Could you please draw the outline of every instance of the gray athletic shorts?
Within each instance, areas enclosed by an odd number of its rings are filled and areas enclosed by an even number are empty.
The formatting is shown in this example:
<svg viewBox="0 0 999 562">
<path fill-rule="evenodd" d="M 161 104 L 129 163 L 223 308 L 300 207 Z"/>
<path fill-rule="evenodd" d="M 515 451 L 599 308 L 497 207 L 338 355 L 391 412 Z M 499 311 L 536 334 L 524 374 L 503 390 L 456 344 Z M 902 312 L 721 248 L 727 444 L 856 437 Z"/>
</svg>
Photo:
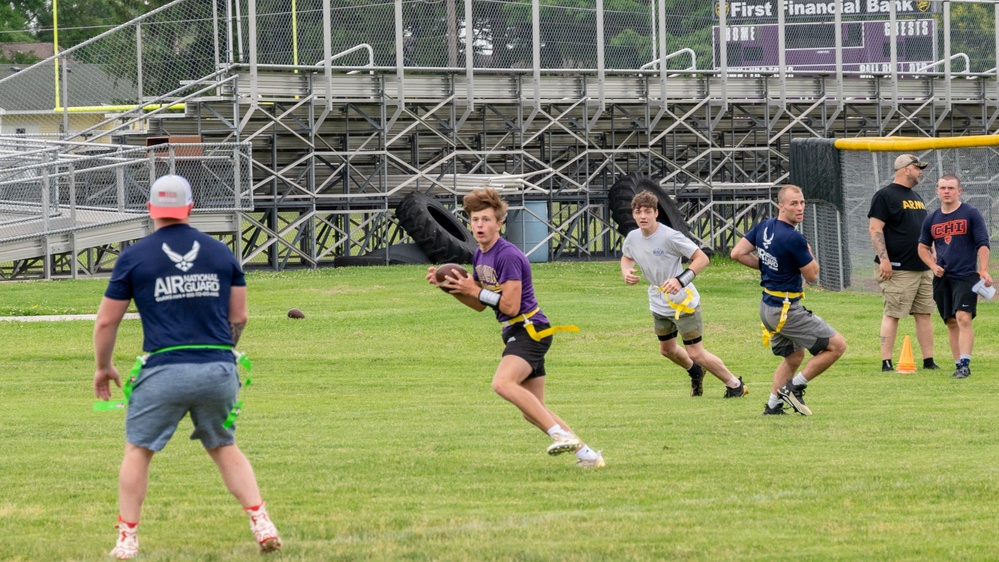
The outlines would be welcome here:
<svg viewBox="0 0 999 562">
<path fill-rule="evenodd" d="M 703 324 L 700 305 L 698 305 L 693 313 L 682 313 L 678 319 L 674 314 L 663 316 L 653 313 L 654 325 L 654 331 L 660 341 L 665 341 L 675 338 L 679 332 L 684 345 L 699 343 L 702 339 L 703 333 Z"/>
<path fill-rule="evenodd" d="M 771 349 L 775 356 L 786 357 L 802 349 L 807 349 L 813 356 L 827 347 L 830 339 L 836 334 L 835 330 L 821 318 L 802 306 L 799 301 L 792 302 L 787 313 L 787 318 L 781 330 L 771 338 Z M 780 321 L 782 306 L 772 307 L 761 301 L 760 308 L 760 318 L 767 329 L 773 331 Z"/>
<path fill-rule="evenodd" d="M 142 370 L 129 399 L 126 420 L 126 439 L 131 444 L 154 451 L 161 451 L 171 438 L 183 417 L 189 412 L 195 429 L 189 438 L 201 440 L 206 450 L 234 444 L 235 425 L 227 429 L 222 425 L 235 404 L 240 384 L 235 363 L 225 362 L 199 363 L 170 364 Z"/>
</svg>

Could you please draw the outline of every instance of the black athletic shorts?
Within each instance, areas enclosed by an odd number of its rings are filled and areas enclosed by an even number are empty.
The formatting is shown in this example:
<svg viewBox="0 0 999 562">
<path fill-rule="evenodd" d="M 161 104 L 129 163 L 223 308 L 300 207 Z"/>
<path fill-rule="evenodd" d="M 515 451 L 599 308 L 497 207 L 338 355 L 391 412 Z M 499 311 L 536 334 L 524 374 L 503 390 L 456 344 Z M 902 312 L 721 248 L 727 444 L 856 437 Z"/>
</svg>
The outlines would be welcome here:
<svg viewBox="0 0 999 562">
<path fill-rule="evenodd" d="M 549 336 L 536 341 L 530 337 L 523 323 L 517 323 L 502 332 L 502 338 L 506 346 L 501 356 L 512 355 L 523 359 L 531 366 L 532 370 L 527 379 L 546 376 L 544 360 L 545 355 L 552 345 L 553 337 Z M 545 323 L 534 323 L 535 330 L 541 331 L 551 326 Z"/>
<path fill-rule="evenodd" d="M 980 277 L 977 273 L 968 276 L 959 278 L 941 277 L 933 279 L 933 295 L 940 316 L 945 321 L 951 318 L 955 318 L 958 311 L 970 313 L 973 319 L 976 315 L 978 296 L 971 288 L 979 281 Z"/>
</svg>

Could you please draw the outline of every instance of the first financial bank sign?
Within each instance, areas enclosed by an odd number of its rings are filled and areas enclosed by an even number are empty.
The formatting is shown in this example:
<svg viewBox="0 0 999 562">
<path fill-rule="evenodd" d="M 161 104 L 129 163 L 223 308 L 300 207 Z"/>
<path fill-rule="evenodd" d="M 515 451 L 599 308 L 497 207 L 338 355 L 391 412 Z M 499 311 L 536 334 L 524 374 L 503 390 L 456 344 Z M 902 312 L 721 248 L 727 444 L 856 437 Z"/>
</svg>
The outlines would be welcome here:
<svg viewBox="0 0 999 562">
<path fill-rule="evenodd" d="M 713 15 L 715 19 L 719 18 L 722 4 L 726 7 L 726 20 L 734 20 L 764 18 L 778 18 L 777 5 L 782 3 L 786 17 L 808 17 L 828 15 L 834 17 L 839 0 L 731 0 L 727 2 L 715 2 Z M 889 17 L 892 3 L 895 3 L 896 15 L 917 15 L 935 12 L 932 2 L 924 0 L 842 0 L 842 14 L 848 16 L 862 16 L 867 15 Z"/>
</svg>

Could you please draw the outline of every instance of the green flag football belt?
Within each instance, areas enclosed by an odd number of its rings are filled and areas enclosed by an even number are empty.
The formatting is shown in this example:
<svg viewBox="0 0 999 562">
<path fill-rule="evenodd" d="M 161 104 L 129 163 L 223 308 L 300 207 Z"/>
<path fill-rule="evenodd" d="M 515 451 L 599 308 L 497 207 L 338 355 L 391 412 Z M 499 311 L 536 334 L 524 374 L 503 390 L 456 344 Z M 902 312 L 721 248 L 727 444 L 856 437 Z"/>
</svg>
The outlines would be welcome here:
<svg viewBox="0 0 999 562">
<path fill-rule="evenodd" d="M 238 364 L 244 367 L 248 373 L 253 369 L 250 360 L 246 354 L 235 350 L 232 346 L 217 344 L 191 344 L 166 347 L 144 355 L 138 356 L 129 373 L 129 378 L 123 388 L 124 399 L 117 401 L 99 401 L 94 403 L 93 411 L 105 411 L 118 410 L 126 408 L 132 392 L 139 376 L 149 357 L 156 354 L 177 350 L 210 349 L 228 350 L 232 352 Z M 241 412 L 243 400 L 237 400 L 222 426 L 228 428 L 232 426 Z M 249 386 L 253 380 L 247 375 L 245 385 Z"/>
</svg>

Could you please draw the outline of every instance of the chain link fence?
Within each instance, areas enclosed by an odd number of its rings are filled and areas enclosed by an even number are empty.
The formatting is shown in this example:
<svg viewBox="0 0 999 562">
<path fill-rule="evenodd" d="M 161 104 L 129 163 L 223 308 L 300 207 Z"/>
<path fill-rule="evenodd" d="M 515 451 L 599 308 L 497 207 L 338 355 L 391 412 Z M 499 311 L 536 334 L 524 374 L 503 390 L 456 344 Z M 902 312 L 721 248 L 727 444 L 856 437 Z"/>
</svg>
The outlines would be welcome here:
<svg viewBox="0 0 999 562">
<path fill-rule="evenodd" d="M 31 112 L 114 112 L 121 113 L 140 103 L 170 94 L 179 95 L 184 85 L 213 73 L 228 51 L 225 2 L 179 0 L 155 10 L 27 68 L 0 75 L 0 123 L 4 115 Z"/>
<path fill-rule="evenodd" d="M 799 230 L 804 234 L 820 266 L 818 284 L 827 289 L 837 291 L 846 289 L 850 280 L 848 273 L 850 253 L 846 248 L 846 242 L 843 238 L 843 215 L 836 206 L 826 201 L 816 200 L 809 200 L 805 215 Z"/>
<path fill-rule="evenodd" d="M 849 256 L 842 263 L 849 277 L 851 289 L 861 291 L 878 291 L 875 274 L 874 250 L 871 240 L 867 215 L 873 195 L 879 189 L 893 181 L 893 161 L 904 152 L 871 152 L 855 150 L 842 150 L 843 191 L 845 208 L 842 219 L 846 237 L 839 252 Z M 991 234 L 991 245 L 999 245 L 999 189 L 996 185 L 996 179 L 999 175 L 999 149 L 987 146 L 911 151 L 921 160 L 929 163 L 919 184 L 913 188 L 921 197 L 930 213 L 941 206 L 935 192 L 938 177 L 948 173 L 954 174 L 959 178 L 963 191 L 960 199 L 981 211 Z"/>
<path fill-rule="evenodd" d="M 726 71 L 733 73 L 777 73 L 783 40 L 785 71 L 796 75 L 835 71 L 837 31 L 826 2 L 802 0 L 787 5 L 784 27 L 778 25 L 776 0 L 751 0 L 730 4 L 723 27 L 715 3 L 689 0 L 604 5 L 603 10 L 571 0 L 547 0 L 535 6 L 528 0 L 177 0 L 21 71 L 0 72 L 0 110 L 5 113 L 28 111 L 98 111 L 97 105 L 122 110 L 145 101 L 179 98 L 187 87 L 229 64 L 266 64 L 314 67 L 330 55 L 337 66 L 464 70 L 470 52 L 474 69 L 599 70 L 601 46 L 605 70 L 657 69 L 661 61 L 666 69 L 689 72 Z M 893 35 L 889 11 L 869 9 L 870 3 L 843 3 L 861 8 L 844 10 L 839 38 L 842 69 L 863 75 L 891 72 L 887 62 L 894 51 L 899 73 L 942 73 L 948 63 L 955 74 L 996 72 L 996 22 L 999 10 L 995 5 L 971 2 L 899 2 Z"/>
</svg>

